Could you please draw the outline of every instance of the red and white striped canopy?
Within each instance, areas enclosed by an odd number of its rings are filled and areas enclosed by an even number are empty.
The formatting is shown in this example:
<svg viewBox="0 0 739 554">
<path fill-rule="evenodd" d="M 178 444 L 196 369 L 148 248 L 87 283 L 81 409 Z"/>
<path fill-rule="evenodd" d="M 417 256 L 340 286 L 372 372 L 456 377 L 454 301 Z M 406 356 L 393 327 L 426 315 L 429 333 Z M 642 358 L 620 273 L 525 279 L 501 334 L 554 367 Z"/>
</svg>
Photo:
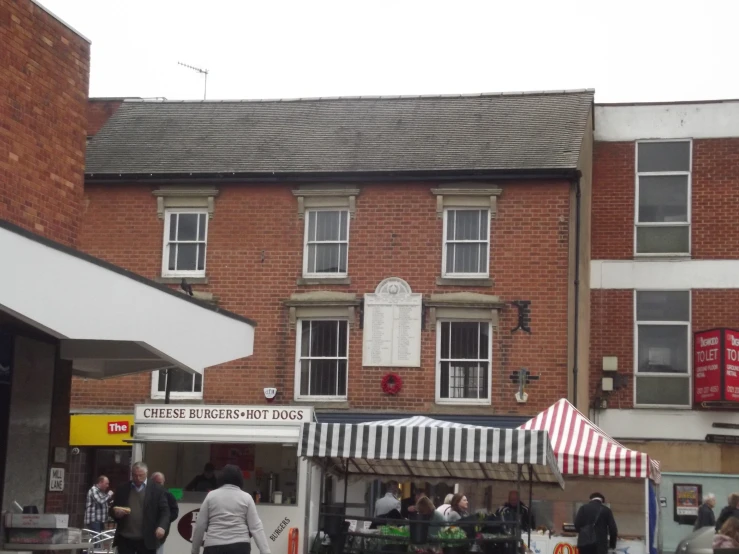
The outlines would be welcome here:
<svg viewBox="0 0 739 554">
<path fill-rule="evenodd" d="M 585 475 L 630 478 L 649 478 L 656 483 L 660 483 L 660 466 L 658 461 L 652 459 L 645 453 L 628 449 L 610 437 L 587 418 L 566 399 L 562 399 L 524 424 L 519 428 L 529 430 L 544 430 L 548 431 L 553 449 L 563 475 Z"/>
</svg>

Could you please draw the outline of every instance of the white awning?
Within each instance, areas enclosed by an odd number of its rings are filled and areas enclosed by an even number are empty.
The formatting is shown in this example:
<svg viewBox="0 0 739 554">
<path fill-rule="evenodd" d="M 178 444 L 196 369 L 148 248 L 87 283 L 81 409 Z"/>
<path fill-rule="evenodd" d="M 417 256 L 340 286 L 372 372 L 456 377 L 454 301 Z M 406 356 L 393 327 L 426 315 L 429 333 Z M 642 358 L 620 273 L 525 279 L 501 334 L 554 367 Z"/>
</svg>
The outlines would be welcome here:
<svg viewBox="0 0 739 554">
<path fill-rule="evenodd" d="M 205 368 L 252 355 L 255 323 L 243 317 L 197 300 L 118 267 L 36 235 L 0 219 L 0 310 L 60 340 L 60 357 L 72 361 L 76 375 L 92 378 L 103 378 L 176 366 L 190 372 L 202 373 Z"/>
</svg>

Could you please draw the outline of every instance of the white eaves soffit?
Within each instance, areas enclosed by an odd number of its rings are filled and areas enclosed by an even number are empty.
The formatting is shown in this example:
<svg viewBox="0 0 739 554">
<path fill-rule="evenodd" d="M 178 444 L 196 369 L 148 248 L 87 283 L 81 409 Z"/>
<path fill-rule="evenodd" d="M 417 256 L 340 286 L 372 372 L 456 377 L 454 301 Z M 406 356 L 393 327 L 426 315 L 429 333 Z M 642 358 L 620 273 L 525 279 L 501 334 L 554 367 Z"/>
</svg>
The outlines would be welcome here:
<svg viewBox="0 0 739 554">
<path fill-rule="evenodd" d="M 76 375 L 94 378 L 103 378 L 176 366 L 190 372 L 202 373 L 205 368 L 250 356 L 253 351 L 255 323 L 238 315 L 204 304 L 108 263 L 58 244 L 0 220 L 0 253 L 2 260 L 0 271 L 0 310 L 60 340 L 60 358 L 72 360 Z"/>
</svg>

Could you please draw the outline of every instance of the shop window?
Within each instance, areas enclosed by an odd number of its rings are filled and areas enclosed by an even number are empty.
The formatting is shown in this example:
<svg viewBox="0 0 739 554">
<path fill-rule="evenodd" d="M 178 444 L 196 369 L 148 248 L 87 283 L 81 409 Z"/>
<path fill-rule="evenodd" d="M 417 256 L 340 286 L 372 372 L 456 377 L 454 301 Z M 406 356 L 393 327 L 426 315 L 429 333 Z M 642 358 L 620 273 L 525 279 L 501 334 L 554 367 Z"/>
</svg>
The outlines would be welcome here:
<svg viewBox="0 0 739 554">
<path fill-rule="evenodd" d="M 297 327 L 297 355 L 296 382 L 299 398 L 317 398 L 335 400 L 345 400 L 347 395 L 348 349 L 348 320 L 316 320 L 299 320 Z"/>
<path fill-rule="evenodd" d="M 437 400 L 441 402 L 468 403 L 490 403 L 491 360 L 491 323 L 487 321 L 439 321 L 437 325 Z"/>
<path fill-rule="evenodd" d="M 686 140 L 680 141 L 653 141 L 637 142 L 636 153 L 637 165 L 636 189 L 637 203 L 635 233 L 635 249 L 637 255 L 682 255 L 690 253 L 691 142 Z"/>
<path fill-rule="evenodd" d="M 171 379 L 170 398 L 202 398 L 203 392 L 202 375 L 198 374 L 193 374 L 178 368 L 173 368 L 168 371 L 156 371 L 152 372 L 152 391 L 151 395 L 153 399 L 158 399 L 165 398 L 167 383 L 167 379 Z"/>
<path fill-rule="evenodd" d="M 636 349 L 635 404 L 641 406 L 664 406 L 689 407 L 691 396 L 690 361 L 690 291 L 636 291 L 635 296 L 636 330 Z"/>
</svg>

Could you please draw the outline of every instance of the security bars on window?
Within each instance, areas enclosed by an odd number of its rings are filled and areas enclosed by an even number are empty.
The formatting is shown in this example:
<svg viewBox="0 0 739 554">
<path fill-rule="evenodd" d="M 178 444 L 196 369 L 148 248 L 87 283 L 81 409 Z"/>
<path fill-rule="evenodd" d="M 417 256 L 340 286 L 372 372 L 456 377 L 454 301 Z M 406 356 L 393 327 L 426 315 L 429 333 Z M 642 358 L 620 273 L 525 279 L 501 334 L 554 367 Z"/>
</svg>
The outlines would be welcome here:
<svg viewBox="0 0 739 554">
<path fill-rule="evenodd" d="M 439 325 L 439 397 L 443 400 L 485 400 L 489 399 L 490 367 L 490 322 L 473 322 L 445 321 Z"/>
<path fill-rule="evenodd" d="M 299 328 L 299 361 L 298 365 L 299 375 L 299 389 L 301 397 L 325 397 L 344 398 L 347 394 L 348 324 L 347 320 L 301 320 Z"/>
</svg>

